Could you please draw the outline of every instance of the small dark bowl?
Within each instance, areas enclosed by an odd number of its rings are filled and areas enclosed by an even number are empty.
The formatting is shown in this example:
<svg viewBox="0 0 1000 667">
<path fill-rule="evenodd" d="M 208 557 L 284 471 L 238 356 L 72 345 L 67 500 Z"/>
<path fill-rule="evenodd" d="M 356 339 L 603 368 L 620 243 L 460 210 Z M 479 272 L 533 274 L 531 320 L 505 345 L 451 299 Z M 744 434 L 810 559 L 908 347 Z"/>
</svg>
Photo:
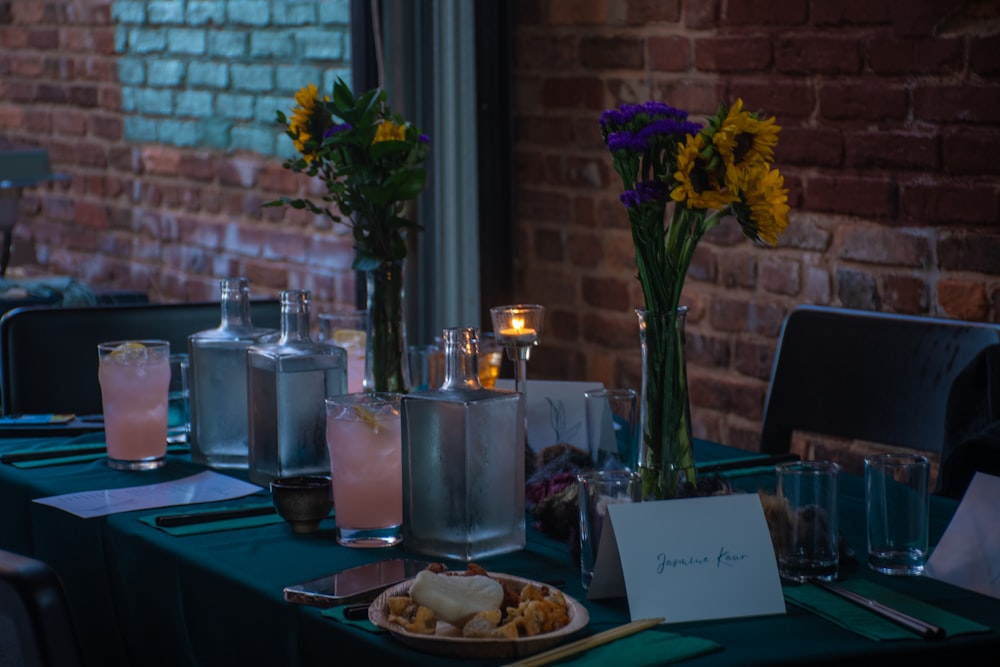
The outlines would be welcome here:
<svg viewBox="0 0 1000 667">
<path fill-rule="evenodd" d="M 327 517 L 333 505 L 333 499 L 331 478 L 327 476 L 298 476 L 273 479 L 270 485 L 273 503 L 279 515 L 289 523 L 293 533 L 311 533 L 317 530 L 321 521 Z"/>
</svg>

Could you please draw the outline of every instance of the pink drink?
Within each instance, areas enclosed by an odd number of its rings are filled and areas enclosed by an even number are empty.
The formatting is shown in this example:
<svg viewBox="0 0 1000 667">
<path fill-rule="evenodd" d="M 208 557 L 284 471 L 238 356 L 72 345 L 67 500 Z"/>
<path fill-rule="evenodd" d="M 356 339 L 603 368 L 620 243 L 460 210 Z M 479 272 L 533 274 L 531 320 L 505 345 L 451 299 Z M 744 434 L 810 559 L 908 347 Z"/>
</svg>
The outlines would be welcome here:
<svg viewBox="0 0 1000 667">
<path fill-rule="evenodd" d="M 329 448 L 339 542 L 346 545 L 367 547 L 390 546 L 399 542 L 399 527 L 402 521 L 402 464 L 399 396 L 394 394 L 348 394 L 327 401 L 327 443 Z"/>
<path fill-rule="evenodd" d="M 168 404 L 167 396 L 170 379 L 169 344 L 164 341 L 123 341 L 99 345 L 100 364 L 99 368 L 109 465 L 121 469 L 150 469 L 162 466 L 166 451 Z"/>
</svg>

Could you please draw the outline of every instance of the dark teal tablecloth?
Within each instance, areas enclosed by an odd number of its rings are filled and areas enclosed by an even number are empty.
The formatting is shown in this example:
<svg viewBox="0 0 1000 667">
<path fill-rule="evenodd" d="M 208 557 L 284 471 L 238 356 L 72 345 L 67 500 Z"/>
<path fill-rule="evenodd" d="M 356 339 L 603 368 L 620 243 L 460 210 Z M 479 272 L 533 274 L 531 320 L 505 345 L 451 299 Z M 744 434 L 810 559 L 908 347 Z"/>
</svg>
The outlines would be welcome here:
<svg viewBox="0 0 1000 667">
<path fill-rule="evenodd" d="M 354 550 L 336 545 L 332 520 L 325 521 L 319 533 L 293 536 L 285 523 L 179 537 L 168 534 L 142 521 L 152 510 L 84 520 L 53 508 L 30 502 L 34 498 L 84 490 L 121 487 L 179 478 L 203 470 L 185 457 L 171 457 L 165 469 L 144 473 L 125 473 L 109 469 L 103 461 L 23 470 L 0 464 L 0 547 L 39 557 L 52 565 L 64 581 L 89 665 L 266 665 L 373 664 L 442 665 L 468 663 L 418 653 L 383 634 L 376 634 L 324 616 L 319 610 L 284 603 L 282 587 L 366 562 L 407 554 L 404 549 Z M 928 642 L 918 639 L 876 643 L 790 604 L 786 615 L 667 625 L 666 631 L 718 641 L 724 650 L 684 661 L 684 665 L 700 666 L 891 662 L 931 658 L 936 654 L 969 663 L 968 651 L 1000 651 L 998 632 Z M 578 570 L 564 545 L 531 529 L 526 550 L 481 561 L 489 569 L 542 580 L 560 580 L 559 588 L 586 604 L 592 621 L 583 634 L 604 630 L 628 621 L 626 601 L 588 602 L 580 585 Z M 1000 601 L 925 578 L 892 578 L 874 574 L 857 564 L 844 564 L 843 577 L 863 577 L 997 629 L 1000 625 Z M 859 555 L 864 549 L 863 491 L 860 478 L 844 475 L 841 484 L 841 522 L 846 541 Z M 937 542 L 956 506 L 952 500 L 933 498 L 931 540 Z M 699 441 L 695 456 L 702 462 L 741 454 L 733 449 Z M 773 485 L 773 474 L 733 478 L 744 491 Z M 51 443 L 0 440 L 0 452 Z"/>
</svg>

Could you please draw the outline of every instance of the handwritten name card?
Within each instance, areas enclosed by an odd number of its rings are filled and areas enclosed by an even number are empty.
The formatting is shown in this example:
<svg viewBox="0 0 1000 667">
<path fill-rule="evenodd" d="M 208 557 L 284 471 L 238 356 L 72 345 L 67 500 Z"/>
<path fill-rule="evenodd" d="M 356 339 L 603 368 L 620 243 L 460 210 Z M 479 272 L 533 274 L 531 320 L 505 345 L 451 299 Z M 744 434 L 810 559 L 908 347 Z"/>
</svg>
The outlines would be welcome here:
<svg viewBox="0 0 1000 667">
<path fill-rule="evenodd" d="M 785 606 L 772 544 L 759 498 L 755 493 L 735 495 L 610 505 L 598 553 L 594 576 L 588 591 L 589 600 L 627 595 L 631 617 L 637 619 L 663 616 L 667 623 L 785 613 Z"/>
</svg>

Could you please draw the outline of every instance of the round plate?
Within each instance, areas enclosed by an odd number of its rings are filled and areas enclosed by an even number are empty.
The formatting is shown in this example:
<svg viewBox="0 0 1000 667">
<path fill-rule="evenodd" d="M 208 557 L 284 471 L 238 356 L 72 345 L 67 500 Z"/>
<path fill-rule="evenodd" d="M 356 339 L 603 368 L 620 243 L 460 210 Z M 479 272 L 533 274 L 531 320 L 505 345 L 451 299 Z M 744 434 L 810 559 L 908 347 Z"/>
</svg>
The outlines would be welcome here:
<svg viewBox="0 0 1000 667">
<path fill-rule="evenodd" d="M 568 609 L 569 623 L 560 629 L 543 634 L 515 639 L 489 638 L 466 638 L 461 635 L 461 630 L 439 619 L 436 635 L 426 635 L 409 632 L 397 625 L 388 623 L 387 599 L 392 596 L 407 595 L 414 580 L 409 579 L 386 590 L 373 601 L 369 608 L 369 619 L 374 625 L 386 629 L 399 641 L 420 651 L 446 657 L 503 659 L 524 657 L 553 647 L 572 634 L 586 626 L 590 619 L 586 609 L 574 599 L 564 594 Z M 506 584 L 512 584 L 518 589 L 529 583 L 542 587 L 554 588 L 542 583 L 506 574 L 489 572 L 490 576 Z"/>
</svg>

